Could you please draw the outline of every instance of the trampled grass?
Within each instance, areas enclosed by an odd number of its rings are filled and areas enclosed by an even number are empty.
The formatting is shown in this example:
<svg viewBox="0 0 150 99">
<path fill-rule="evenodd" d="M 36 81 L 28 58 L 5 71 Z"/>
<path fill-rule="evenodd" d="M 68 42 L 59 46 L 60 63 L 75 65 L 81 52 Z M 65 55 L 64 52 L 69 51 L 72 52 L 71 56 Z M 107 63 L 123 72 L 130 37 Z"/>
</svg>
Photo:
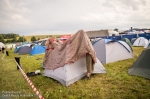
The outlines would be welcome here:
<svg viewBox="0 0 150 99">
<path fill-rule="evenodd" d="M 92 77 L 90 80 L 82 79 L 73 84 L 68 87 L 66 87 L 61 84 L 57 81 L 47 77 L 40 75 L 32 77 L 29 77 L 30 79 L 45 99 L 150 99 L 150 80 L 141 77 L 133 76 L 129 75 L 128 72 L 129 67 L 130 67 L 144 49 L 145 48 L 139 47 L 133 47 L 134 53 L 134 58 L 111 63 L 103 66 L 106 68 L 107 72 L 106 74 L 98 74 L 92 75 Z M 33 91 L 19 70 L 17 70 L 15 61 L 10 59 L 14 59 L 12 58 L 19 55 L 15 54 L 14 54 L 12 50 L 9 50 L 9 52 L 10 56 L 5 56 L 3 61 L 1 57 L 5 54 L 0 53 L 0 79 L 1 83 L 0 88 L 1 96 L 6 97 L 8 91 L 12 93 L 11 99 L 38 99 Z M 41 64 L 43 59 L 43 54 L 39 55 L 31 56 L 29 55 L 21 55 L 21 64 L 25 73 L 30 72 L 35 72 L 33 71 L 40 69 L 42 73 L 43 71 L 42 67 L 41 69 Z M 35 60 L 38 58 L 42 58 L 41 60 Z M 21 96 L 16 96 L 19 95 Z"/>
</svg>

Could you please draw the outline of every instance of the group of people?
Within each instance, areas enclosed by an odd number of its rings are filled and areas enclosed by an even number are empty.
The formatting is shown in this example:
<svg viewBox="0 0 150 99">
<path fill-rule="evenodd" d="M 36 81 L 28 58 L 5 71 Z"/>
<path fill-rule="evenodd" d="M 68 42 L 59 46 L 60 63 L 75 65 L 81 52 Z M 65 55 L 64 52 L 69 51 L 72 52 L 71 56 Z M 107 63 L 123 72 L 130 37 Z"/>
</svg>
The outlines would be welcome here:
<svg viewBox="0 0 150 99">
<path fill-rule="evenodd" d="M 47 40 L 45 46 L 46 44 L 46 52 L 45 53 L 43 65 L 44 65 L 44 62 L 45 64 L 48 59 L 49 54 L 59 45 L 60 45 L 64 43 L 60 40 L 58 39 L 55 38 L 57 37 L 52 37 Z M 94 69 L 94 63 L 91 56 L 92 55 L 86 54 L 86 58 L 87 72 L 87 77 L 86 75 L 87 79 L 90 79 L 90 77 Z"/>
</svg>

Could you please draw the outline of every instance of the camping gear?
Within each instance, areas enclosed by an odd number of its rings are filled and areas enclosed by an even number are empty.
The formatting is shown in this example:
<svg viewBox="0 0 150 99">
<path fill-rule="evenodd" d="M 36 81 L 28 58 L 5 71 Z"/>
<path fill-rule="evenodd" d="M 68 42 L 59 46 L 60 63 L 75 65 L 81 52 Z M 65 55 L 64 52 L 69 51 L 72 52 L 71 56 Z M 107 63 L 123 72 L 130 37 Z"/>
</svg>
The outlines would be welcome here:
<svg viewBox="0 0 150 99">
<path fill-rule="evenodd" d="M 52 51 L 48 56 L 47 62 L 45 63 L 44 64 L 44 68 L 48 69 L 53 70 L 60 67 L 64 66 L 66 64 L 73 63 L 79 59 L 80 58 L 84 56 L 85 56 L 86 53 L 90 54 L 94 63 L 96 63 L 97 59 L 96 61 L 96 54 L 92 45 L 89 39 L 86 34 L 83 30 L 81 30 L 79 31 L 71 37 L 67 39 L 67 41 L 63 44 L 56 47 Z"/>
<path fill-rule="evenodd" d="M 32 50 L 31 49 L 30 55 L 42 54 L 45 53 L 46 47 L 47 46 L 35 45 Z"/>
<path fill-rule="evenodd" d="M 86 59 L 85 55 L 84 57 L 78 59 L 78 60 L 71 64 L 65 64 L 65 66 L 61 67 L 58 68 L 53 70 L 45 69 L 44 68 L 43 76 L 45 76 L 50 77 L 58 81 L 62 84 L 66 86 L 68 86 L 81 79 L 86 76 L 87 72 Z M 106 70 L 98 59 L 97 58 L 97 63 L 95 63 L 93 72 L 92 73 L 92 74 L 95 73 L 93 74 L 98 73 L 106 73 Z"/>
<path fill-rule="evenodd" d="M 5 47 L 5 46 L 1 41 L 0 44 L 0 48 Z"/>
<path fill-rule="evenodd" d="M 124 38 L 120 40 L 124 41 L 131 46 L 132 46 L 131 42 L 130 41 L 128 38 Z"/>
<path fill-rule="evenodd" d="M 128 72 L 130 75 L 134 75 L 144 77 L 150 79 L 150 47 L 146 48 L 148 49 L 143 50 L 139 57 L 138 58 L 129 69 Z"/>
<path fill-rule="evenodd" d="M 29 54 L 31 52 L 32 48 L 27 46 L 22 46 L 21 48 L 20 46 L 18 53 L 21 55 L 25 54 Z"/>
<path fill-rule="evenodd" d="M 6 50 L 6 55 L 9 56 L 9 52 L 7 51 Z"/>
<path fill-rule="evenodd" d="M 97 58 L 104 64 L 115 62 L 121 60 L 127 59 L 129 58 L 133 58 L 134 54 L 133 56 L 133 51 L 132 49 L 126 42 L 122 41 L 113 41 L 110 39 L 101 39 L 97 41 L 93 44 L 94 50 L 95 48 Z"/>
<path fill-rule="evenodd" d="M 18 69 L 19 69 L 18 64 L 22 69 L 22 67 L 20 63 L 20 58 L 22 57 L 14 57 L 17 63 L 18 63 L 17 68 Z"/>
<path fill-rule="evenodd" d="M 48 56 L 47 61 L 45 61 L 44 66 L 44 71 L 43 75 L 49 77 L 50 77 L 57 80 L 61 83 L 66 86 L 68 86 L 73 83 L 77 81 L 83 77 L 87 74 L 86 60 L 85 55 L 87 54 L 91 55 L 92 59 L 92 60 L 95 64 L 93 73 L 106 73 L 106 70 L 96 57 L 96 55 L 91 43 L 88 37 L 84 31 L 83 30 L 79 30 L 78 32 L 71 37 L 67 39 L 67 41 L 63 44 L 58 46 L 54 48 Z"/>
<path fill-rule="evenodd" d="M 145 48 L 149 47 L 148 46 L 148 40 L 147 39 L 143 37 L 140 37 L 138 38 L 134 41 L 133 46 L 143 46 Z"/>
</svg>

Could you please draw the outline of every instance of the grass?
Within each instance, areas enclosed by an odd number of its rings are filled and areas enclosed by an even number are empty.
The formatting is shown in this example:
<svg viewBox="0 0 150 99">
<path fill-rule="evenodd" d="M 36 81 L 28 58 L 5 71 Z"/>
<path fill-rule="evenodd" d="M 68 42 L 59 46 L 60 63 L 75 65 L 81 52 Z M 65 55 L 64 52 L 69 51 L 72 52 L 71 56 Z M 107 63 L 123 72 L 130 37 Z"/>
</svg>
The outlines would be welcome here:
<svg viewBox="0 0 150 99">
<path fill-rule="evenodd" d="M 51 36 L 60 37 L 62 35 L 33 35 L 33 36 L 24 36 L 24 37 L 27 41 L 31 41 L 31 38 L 34 36 L 35 36 L 36 39 L 41 38 L 39 39 L 43 39 Z"/>
<path fill-rule="evenodd" d="M 66 87 L 61 84 L 55 80 L 52 79 L 41 75 L 32 77 L 30 77 L 30 79 L 45 99 L 150 99 L 150 80 L 140 77 L 128 75 L 128 70 L 129 68 L 138 57 L 140 53 L 145 49 L 141 47 L 133 47 L 134 53 L 134 58 L 111 63 L 103 66 L 106 68 L 107 72 L 106 74 L 98 74 L 92 75 L 92 77 L 90 80 L 82 79 L 73 84 L 68 87 Z M 24 78 L 20 71 L 16 69 L 16 64 L 14 60 L 9 60 L 14 58 L 12 57 L 19 56 L 16 54 L 14 54 L 12 50 L 9 50 L 9 52 L 10 56 L 6 56 L 5 55 L 4 60 L 0 59 L 0 78 L 1 83 L 0 88 L 1 95 L 9 95 L 5 93 L 8 91 L 15 92 L 17 93 L 13 93 L 12 99 L 38 99 L 33 91 Z M 36 58 L 43 58 L 44 54 L 40 55 L 36 55 L 32 57 L 27 57 L 30 55 L 21 55 L 21 63 L 25 72 L 25 73 L 34 71 L 40 69 L 42 73 L 44 71 L 41 67 L 42 60 L 36 60 Z M 0 53 L 0 58 L 5 54 Z M 19 94 L 26 95 L 24 96 L 16 96 Z"/>
</svg>

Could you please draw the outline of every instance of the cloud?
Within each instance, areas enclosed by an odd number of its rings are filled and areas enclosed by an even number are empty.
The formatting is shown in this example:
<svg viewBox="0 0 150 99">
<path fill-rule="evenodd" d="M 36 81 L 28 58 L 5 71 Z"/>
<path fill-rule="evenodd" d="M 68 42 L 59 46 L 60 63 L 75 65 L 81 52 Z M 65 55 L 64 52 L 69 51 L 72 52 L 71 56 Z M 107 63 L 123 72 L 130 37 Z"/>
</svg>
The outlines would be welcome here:
<svg viewBox="0 0 150 99">
<path fill-rule="evenodd" d="M 70 0 L 62 0 L 64 1 L 56 0 L 24 0 L 26 1 L 18 0 L 1 0 L 0 3 L 0 33 L 8 33 L 12 32 L 17 33 L 21 35 L 28 35 L 40 33 L 43 34 L 66 33 L 70 33 L 74 32 L 74 33 L 80 29 L 89 30 L 111 29 L 117 28 L 120 29 L 127 29 L 131 27 L 132 26 L 134 27 L 145 28 L 143 27 L 150 28 L 150 13 L 148 9 L 150 9 L 150 1 L 148 0 L 129 0 L 131 1 L 123 0 Z"/>
</svg>

